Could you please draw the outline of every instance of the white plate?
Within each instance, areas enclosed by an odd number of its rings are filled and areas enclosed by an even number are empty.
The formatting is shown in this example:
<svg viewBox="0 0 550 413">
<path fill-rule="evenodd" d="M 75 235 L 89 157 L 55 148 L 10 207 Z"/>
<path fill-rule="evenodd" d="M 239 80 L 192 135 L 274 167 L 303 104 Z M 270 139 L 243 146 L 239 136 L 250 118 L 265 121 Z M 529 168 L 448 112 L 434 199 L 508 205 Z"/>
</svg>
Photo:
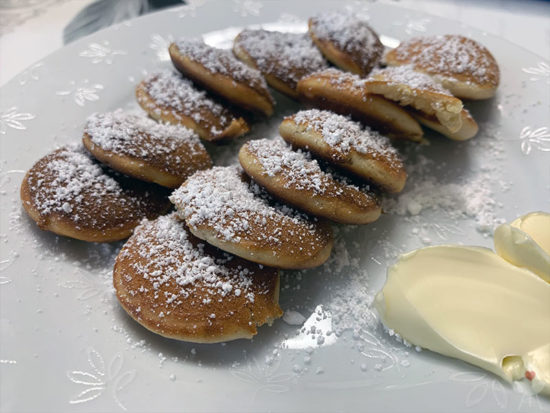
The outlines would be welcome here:
<svg viewBox="0 0 550 413">
<path fill-rule="evenodd" d="M 530 393 L 523 385 L 512 386 L 477 368 L 424 351 L 419 353 L 398 342 L 378 327 L 367 304 L 385 280 L 385 268 L 399 253 L 424 245 L 451 242 L 491 246 L 492 240 L 479 230 L 502 219 L 510 220 L 525 212 L 550 208 L 550 118 L 550 75 L 547 64 L 535 55 L 502 40 L 446 20 L 376 3 L 364 8 L 376 30 L 389 38 L 402 39 L 417 34 L 462 33 L 486 44 L 500 63 L 503 81 L 495 99 L 469 104 L 482 129 L 473 141 L 459 144 L 428 133 L 432 145 L 405 149 L 411 177 L 404 195 L 386 205 L 388 213 L 375 224 L 360 228 L 340 227 L 334 258 L 324 267 L 306 272 L 285 272 L 280 302 L 284 310 L 297 310 L 307 318 L 307 333 L 279 319 L 272 328 L 262 327 L 256 339 L 219 345 L 195 345 L 164 339 L 144 330 L 121 311 L 112 292 L 109 273 L 119 245 L 93 245 L 43 233 L 22 212 L 17 191 L 24 171 L 55 146 L 80 139 L 85 118 L 93 112 L 133 105 L 134 86 L 148 72 L 169 63 L 166 47 L 172 38 L 203 34 L 212 44 L 227 45 L 240 27 L 262 23 L 286 30 L 303 30 L 305 19 L 319 9 L 343 7 L 342 3 L 296 0 L 271 2 L 208 2 L 196 8 L 185 7 L 153 14 L 100 32 L 60 50 L 19 75 L 1 90 L 0 115 L 0 159 L 1 221 L 0 292 L 1 296 L 0 403 L 4 411 L 48 410 L 52 411 L 175 410 L 315 411 L 408 410 L 533 411 L 550 408 L 550 402 Z M 278 94 L 278 110 L 272 121 L 254 127 L 250 137 L 273 136 L 280 117 L 299 107 Z M 218 163 L 231 163 L 242 140 L 213 151 Z M 411 216 L 406 208 L 416 209 L 423 204 L 420 214 Z M 325 332 L 353 327 L 338 335 Z M 440 207 L 427 208 L 437 199 Z"/>
</svg>

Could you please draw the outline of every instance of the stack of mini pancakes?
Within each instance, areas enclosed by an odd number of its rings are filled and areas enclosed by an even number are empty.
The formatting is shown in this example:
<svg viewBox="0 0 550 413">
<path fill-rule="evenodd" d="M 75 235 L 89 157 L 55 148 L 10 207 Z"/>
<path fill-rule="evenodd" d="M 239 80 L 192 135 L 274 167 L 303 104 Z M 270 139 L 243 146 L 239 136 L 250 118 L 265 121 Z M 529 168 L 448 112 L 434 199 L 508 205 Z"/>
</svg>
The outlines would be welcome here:
<svg viewBox="0 0 550 413">
<path fill-rule="evenodd" d="M 381 214 L 380 192 L 399 193 L 407 179 L 404 165 L 390 139 L 423 140 L 421 123 L 457 141 L 474 137 L 478 127 L 459 98 L 480 99 L 492 97 L 500 79 L 497 64 L 486 49 L 470 39 L 453 35 L 413 39 L 386 53 L 376 33 L 354 14 L 322 13 L 309 20 L 309 33 L 294 34 L 245 29 L 236 37 L 232 51 L 213 48 L 196 39 L 175 41 L 169 50 L 175 69 L 156 72 L 144 79 L 136 89 L 137 101 L 149 116 L 119 110 L 90 116 L 85 126 L 81 144 L 63 147 L 40 159 L 27 173 L 20 189 L 24 208 L 41 229 L 86 241 L 109 242 L 130 237 L 116 259 L 113 277 L 118 299 L 127 312 L 143 326 L 163 336 L 194 342 L 214 342 L 253 337 L 258 327 L 279 317 L 279 269 L 313 268 L 328 259 L 334 241 L 329 221 L 363 225 L 375 221 Z M 239 149 L 239 166 L 215 167 L 200 139 L 218 142 L 246 134 L 255 116 L 272 116 L 275 102 L 266 85 L 314 107 L 284 118 L 277 138 L 248 141 Z"/>
</svg>

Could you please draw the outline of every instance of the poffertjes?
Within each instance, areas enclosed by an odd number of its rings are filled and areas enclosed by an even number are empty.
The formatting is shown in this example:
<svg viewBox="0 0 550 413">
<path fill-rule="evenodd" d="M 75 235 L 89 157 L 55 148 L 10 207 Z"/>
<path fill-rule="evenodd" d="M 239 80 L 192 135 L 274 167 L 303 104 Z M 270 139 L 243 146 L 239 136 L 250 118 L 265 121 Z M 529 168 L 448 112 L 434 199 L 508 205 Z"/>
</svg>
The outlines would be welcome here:
<svg viewBox="0 0 550 413">
<path fill-rule="evenodd" d="M 351 11 L 340 10 L 319 13 L 308 20 L 309 34 L 314 42 L 328 60 L 342 69 L 363 76 L 368 75 L 383 55 L 384 47 L 375 31 L 368 25 L 367 21 Z"/>
<path fill-rule="evenodd" d="M 196 89 L 192 82 L 173 70 L 165 70 L 148 75 L 136 88 L 136 97 L 139 104 L 150 116 L 158 121 L 185 126 L 193 130 L 203 139 L 209 141 L 216 141 L 238 137 L 248 132 L 249 127 L 246 121 L 232 112 L 203 91 Z"/>
<path fill-rule="evenodd" d="M 84 131 L 83 144 L 96 159 L 120 172 L 135 178 L 172 188 L 176 188 L 182 184 L 186 178 L 197 170 L 207 169 L 212 166 L 211 158 L 198 137 L 193 131 L 183 126 L 156 123 L 151 119 L 135 114 L 118 110 L 114 112 L 91 115 L 87 120 Z"/>
<path fill-rule="evenodd" d="M 280 138 L 271 139 L 252 140 L 243 145 L 239 152 L 239 160 L 244 170 L 256 182 L 276 197 L 288 203 L 313 215 L 329 219 L 336 222 L 352 224 L 364 224 L 372 222 L 379 218 L 381 211 L 380 203 L 376 195 L 365 188 L 363 190 L 337 175 L 322 170 L 317 161 L 311 158 L 308 153 L 301 150 L 294 150 Z"/>
<path fill-rule="evenodd" d="M 279 131 L 282 137 L 293 146 L 306 149 L 329 162 L 346 169 L 358 176 L 371 182 L 390 192 L 396 193 L 401 191 L 406 183 L 407 175 L 403 162 L 397 151 L 392 145 L 389 139 L 368 128 L 363 128 L 357 123 L 343 116 L 327 111 L 313 109 L 299 112 L 284 119 L 280 126 Z"/>
<path fill-rule="evenodd" d="M 268 89 L 264 78 L 258 70 L 250 67 L 237 59 L 230 51 L 212 47 L 197 39 L 183 39 L 171 44 L 169 48 L 170 56 L 175 67 L 183 74 L 210 91 L 223 97 L 233 104 L 246 110 L 261 113 L 270 117 L 273 113 L 274 101 Z"/>
<path fill-rule="evenodd" d="M 296 99 L 298 95 L 296 90 L 297 82 L 303 77 L 328 67 L 327 63 L 308 35 L 304 33 L 297 34 L 263 30 L 247 30 L 241 32 L 234 40 L 233 51 L 236 57 L 250 66 L 259 69 L 265 77 L 268 84 L 278 91 Z"/>
<path fill-rule="evenodd" d="M 374 71 L 364 82 L 371 93 L 381 94 L 388 99 L 393 100 L 406 107 L 413 108 L 412 115 L 421 123 L 436 130 L 449 138 L 457 140 L 465 140 L 474 137 L 477 132 L 477 125 L 475 121 L 464 107 L 462 101 L 454 96 L 427 74 L 415 71 L 412 65 L 403 65 L 405 66 L 391 67 Z"/>
<path fill-rule="evenodd" d="M 432 115 L 431 116 L 419 111 L 410 109 L 409 112 L 422 124 L 432 129 L 453 140 L 461 141 L 470 139 L 476 135 L 478 131 L 478 124 L 467 109 L 463 109 L 461 112 L 461 116 L 462 124 L 459 130 L 455 132 L 450 132 L 448 128 L 442 125 L 438 118 Z"/>
<path fill-rule="evenodd" d="M 328 259 L 333 245 L 332 230 L 328 224 L 314 220 L 285 205 L 276 205 L 270 197 L 262 189 L 252 182 L 248 182 L 246 176 L 239 166 L 215 167 L 209 170 L 197 172 L 169 197 L 175 206 L 180 217 L 185 220 L 190 230 L 194 235 L 223 250 L 257 263 L 280 268 L 295 269 L 316 267 Z"/>
<path fill-rule="evenodd" d="M 106 169 L 93 160 L 82 145 L 70 145 L 56 150 L 42 158 L 28 171 L 22 182 L 20 193 L 23 206 L 27 213 L 38 225 L 41 229 L 50 231 L 56 234 L 91 242 L 109 242 L 127 238 L 135 227 L 145 217 L 153 219 L 169 210 L 171 206 L 168 200 L 168 191 L 161 187 L 122 176 Z"/>
<path fill-rule="evenodd" d="M 396 48 L 389 51 L 385 56 L 385 62 L 391 66 L 412 64 L 416 70 L 429 74 L 456 97 L 468 99 L 486 99 L 492 97 L 495 93 L 500 81 L 500 72 L 497 62 L 488 49 L 477 42 L 464 36 L 462 35 L 445 35 L 418 37 L 404 41 Z"/>
<path fill-rule="evenodd" d="M 278 303 L 279 291 L 279 275 L 276 269 L 252 263 L 226 253 L 205 243 L 192 235 L 184 223 L 174 213 L 151 221 L 145 220 L 137 227 L 116 258 L 113 274 L 113 282 L 118 300 L 131 317 L 146 328 L 165 337 L 197 343 L 212 343 L 252 337 L 258 332 L 256 328 L 283 315 Z"/>
<path fill-rule="evenodd" d="M 298 82 L 297 89 L 301 99 L 312 106 L 322 109 L 326 109 L 345 116 L 351 116 L 365 124 L 376 129 L 392 138 L 409 140 L 417 142 L 422 142 L 423 131 L 419 123 L 404 109 L 399 105 L 380 96 L 369 92 L 364 80 L 356 75 L 331 68 L 305 77 Z"/>
</svg>

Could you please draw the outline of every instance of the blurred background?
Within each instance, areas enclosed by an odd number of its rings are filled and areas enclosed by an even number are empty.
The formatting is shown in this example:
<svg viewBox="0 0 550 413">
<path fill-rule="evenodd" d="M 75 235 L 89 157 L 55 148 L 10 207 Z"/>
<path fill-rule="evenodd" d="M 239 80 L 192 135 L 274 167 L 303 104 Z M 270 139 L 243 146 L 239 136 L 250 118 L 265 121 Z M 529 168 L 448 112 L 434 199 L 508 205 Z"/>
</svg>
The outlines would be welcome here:
<svg viewBox="0 0 550 413">
<path fill-rule="evenodd" d="M 204 0 L 0 0 L 0 87 L 21 71 L 66 44 L 101 29 L 134 17 L 166 8 L 186 5 L 191 7 L 200 5 Z M 534 0 L 374 0 L 381 2 L 399 4 L 404 7 L 459 21 L 504 38 L 542 56 L 546 60 L 550 60 L 550 1 Z M 222 1 L 232 1 L 237 8 L 254 10 L 261 6 L 262 0 L 218 0 Z"/>
</svg>

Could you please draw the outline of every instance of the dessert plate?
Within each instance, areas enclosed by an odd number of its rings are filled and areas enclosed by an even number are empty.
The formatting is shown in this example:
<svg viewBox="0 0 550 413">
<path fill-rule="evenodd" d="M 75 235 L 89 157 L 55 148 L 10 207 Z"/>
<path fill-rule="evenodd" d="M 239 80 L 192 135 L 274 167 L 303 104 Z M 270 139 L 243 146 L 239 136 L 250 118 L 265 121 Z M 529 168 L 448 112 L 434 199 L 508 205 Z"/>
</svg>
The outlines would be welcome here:
<svg viewBox="0 0 550 413">
<path fill-rule="evenodd" d="M 470 365 L 410 347 L 379 325 L 369 304 L 384 281 L 386 268 L 399 254 L 424 245 L 460 243 L 492 247 L 491 232 L 496 224 L 534 210 L 550 209 L 550 74 L 547 61 L 506 41 L 447 20 L 384 4 L 284 0 L 275 2 L 237 1 L 208 1 L 156 13 L 109 28 L 65 47 L 21 73 L 1 90 L 0 117 L 0 409 L 4 411 L 50 410 L 55 411 L 355 411 L 359 410 L 470 411 L 532 411 L 550 409 L 550 401 L 530 391 L 525 383 L 509 384 Z M 304 31 L 307 18 L 318 10 L 350 6 L 367 17 L 388 47 L 412 35 L 458 33 L 474 38 L 489 48 L 501 66 L 502 83 L 494 99 L 466 104 L 480 125 L 480 134 L 469 142 L 455 142 L 428 132 L 429 145 L 402 144 L 410 179 L 402 195 L 385 197 L 383 216 L 375 223 L 364 227 L 336 226 L 336 247 L 329 262 L 315 270 L 283 272 L 280 303 L 286 314 L 271 327 L 262 327 L 254 340 L 211 345 L 188 344 L 155 336 L 130 319 L 117 303 L 111 283 L 112 264 L 122 243 L 99 245 L 67 239 L 40 231 L 22 211 L 18 191 L 25 170 L 56 146 L 80 140 L 86 117 L 94 112 L 136 107 L 133 88 L 149 72 L 170 65 L 167 47 L 173 38 L 202 35 L 209 44 L 228 48 L 241 27 L 262 27 L 273 30 Z M 276 93 L 276 113 L 272 119 L 254 124 L 251 133 L 225 146 L 208 145 L 216 165 L 234 164 L 239 147 L 248 139 L 274 137 L 281 118 L 298 110 L 300 105 Z"/>
</svg>

